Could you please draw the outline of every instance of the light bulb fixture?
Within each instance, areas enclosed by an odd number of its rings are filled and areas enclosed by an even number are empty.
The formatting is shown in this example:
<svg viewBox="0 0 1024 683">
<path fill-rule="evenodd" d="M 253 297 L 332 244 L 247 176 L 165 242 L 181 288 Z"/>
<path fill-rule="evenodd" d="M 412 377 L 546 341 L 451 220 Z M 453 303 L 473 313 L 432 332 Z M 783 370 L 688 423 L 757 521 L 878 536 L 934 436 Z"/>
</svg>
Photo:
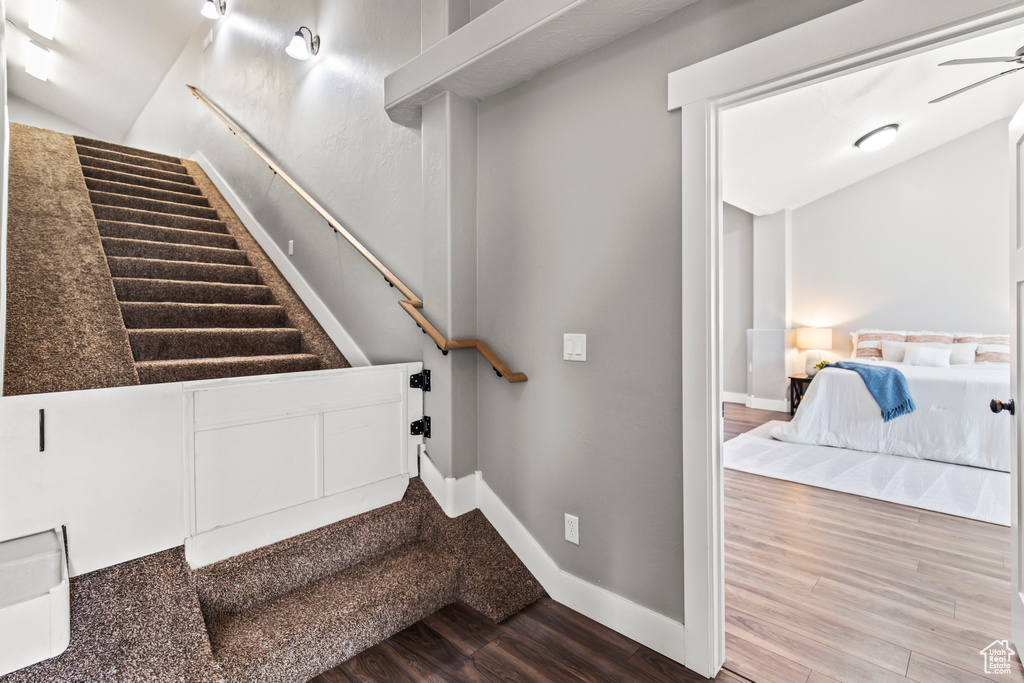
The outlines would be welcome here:
<svg viewBox="0 0 1024 683">
<path fill-rule="evenodd" d="M 205 0 L 201 12 L 204 17 L 215 20 L 220 18 L 225 14 L 226 8 L 226 0 Z"/>
<path fill-rule="evenodd" d="M 58 0 L 34 0 L 31 6 L 28 25 L 31 30 L 37 34 L 47 39 L 51 40 L 55 37 L 55 33 L 58 11 Z"/>
<path fill-rule="evenodd" d="M 26 57 L 26 72 L 31 75 L 43 81 L 47 81 L 50 64 L 51 52 L 49 49 L 33 41 L 28 42 Z"/>
<path fill-rule="evenodd" d="M 303 26 L 297 31 L 296 31 L 285 51 L 291 57 L 298 60 L 307 60 L 313 55 L 317 54 L 320 46 L 320 39 L 318 35 L 314 35 L 308 27 Z M 310 34 L 308 40 L 303 34 L 303 29 Z"/>
<path fill-rule="evenodd" d="M 854 143 L 855 147 L 865 151 L 875 151 L 883 148 L 889 145 L 895 138 L 899 130 L 899 125 L 894 123 L 876 129 L 864 135 Z"/>
</svg>

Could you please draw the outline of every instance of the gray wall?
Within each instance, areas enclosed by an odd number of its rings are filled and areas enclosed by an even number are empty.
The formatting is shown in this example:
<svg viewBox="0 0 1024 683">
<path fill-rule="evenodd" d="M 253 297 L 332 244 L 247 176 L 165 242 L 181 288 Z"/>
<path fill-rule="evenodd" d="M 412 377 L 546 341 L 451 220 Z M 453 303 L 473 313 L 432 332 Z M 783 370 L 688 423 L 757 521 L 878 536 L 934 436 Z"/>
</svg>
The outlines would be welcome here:
<svg viewBox="0 0 1024 683">
<path fill-rule="evenodd" d="M 230 183 L 279 245 L 295 240 L 295 265 L 374 364 L 423 358 L 419 330 L 398 305 L 397 290 L 386 287 L 384 280 L 186 90 L 185 83 L 196 85 L 258 140 L 284 168 L 417 293 L 423 282 L 421 219 L 421 157 L 419 131 L 391 123 L 383 109 L 383 77 L 420 52 L 420 5 L 418 0 L 353 0 L 346 3 L 301 1 L 252 0 L 228 5 L 227 15 L 218 22 L 206 22 L 196 34 L 127 135 L 127 144 L 187 157 L 200 150 Z M 300 24 L 307 24 L 322 37 L 319 55 L 305 62 L 292 60 L 282 50 Z M 204 51 L 201 42 L 210 26 L 218 32 L 212 45 Z"/>
<path fill-rule="evenodd" d="M 704 0 L 636 33 L 544 73 L 529 82 L 482 102 L 479 111 L 478 326 L 483 339 L 500 341 L 499 352 L 531 378 L 522 387 L 509 387 L 484 366 L 479 373 L 480 464 L 485 480 L 563 570 L 682 621 L 681 349 L 680 120 L 666 111 L 666 74 L 679 68 L 851 3 L 833 0 L 794 3 L 783 0 Z M 561 361 L 562 333 L 587 333 L 588 362 Z M 563 513 L 580 516 L 580 546 L 563 541 Z"/>
<path fill-rule="evenodd" d="M 1007 121 L 999 121 L 794 211 L 792 222 L 792 313 L 794 326 L 833 326 L 836 356 L 850 356 L 850 331 L 867 328 L 1006 333 L 1008 329 L 1009 293 L 1007 288 L 1009 229 L 1006 201 L 1010 181 L 1007 154 Z"/>
<path fill-rule="evenodd" d="M 753 215 L 726 203 L 723 213 L 723 356 L 723 391 L 739 394 L 747 394 L 747 330 L 753 327 Z"/>
</svg>

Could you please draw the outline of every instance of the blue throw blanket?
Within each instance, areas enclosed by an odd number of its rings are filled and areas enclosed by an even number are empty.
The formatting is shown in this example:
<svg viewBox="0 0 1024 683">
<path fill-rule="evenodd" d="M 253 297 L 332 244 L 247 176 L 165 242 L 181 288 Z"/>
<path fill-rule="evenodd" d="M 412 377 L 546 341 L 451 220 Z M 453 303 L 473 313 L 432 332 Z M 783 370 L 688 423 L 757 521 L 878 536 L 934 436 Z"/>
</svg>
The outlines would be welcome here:
<svg viewBox="0 0 1024 683">
<path fill-rule="evenodd" d="M 898 369 L 886 366 L 873 366 L 862 363 L 841 361 L 824 366 L 854 371 L 862 377 L 868 390 L 881 409 L 881 414 L 884 422 L 888 422 L 902 415 L 909 414 L 914 411 L 916 407 L 911 397 L 905 376 Z"/>
</svg>

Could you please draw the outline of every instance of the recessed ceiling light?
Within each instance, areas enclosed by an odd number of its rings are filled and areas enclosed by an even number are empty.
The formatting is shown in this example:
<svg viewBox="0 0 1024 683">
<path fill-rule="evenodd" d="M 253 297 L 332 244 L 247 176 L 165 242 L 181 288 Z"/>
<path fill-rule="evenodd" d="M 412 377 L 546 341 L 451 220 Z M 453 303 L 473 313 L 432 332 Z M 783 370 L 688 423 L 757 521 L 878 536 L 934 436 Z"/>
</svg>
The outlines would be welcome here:
<svg viewBox="0 0 1024 683">
<path fill-rule="evenodd" d="M 866 151 L 875 151 L 883 148 L 889 145 L 897 135 L 899 128 L 899 124 L 889 124 L 872 131 L 863 136 L 854 143 L 857 148 Z"/>
<path fill-rule="evenodd" d="M 59 6 L 57 0 L 34 0 L 31 7 L 29 21 L 28 25 L 31 30 L 43 37 L 51 40 L 54 39 Z"/>
<path fill-rule="evenodd" d="M 29 41 L 27 48 L 26 63 L 26 72 L 31 75 L 43 81 L 47 81 L 50 63 L 51 51 L 47 48 L 33 41 Z"/>
</svg>

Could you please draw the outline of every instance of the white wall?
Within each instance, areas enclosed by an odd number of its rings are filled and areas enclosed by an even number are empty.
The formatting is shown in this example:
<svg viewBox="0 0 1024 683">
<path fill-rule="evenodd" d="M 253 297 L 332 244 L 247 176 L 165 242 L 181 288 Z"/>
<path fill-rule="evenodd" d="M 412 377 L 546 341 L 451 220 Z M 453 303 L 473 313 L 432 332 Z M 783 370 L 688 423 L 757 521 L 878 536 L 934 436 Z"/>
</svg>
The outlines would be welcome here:
<svg viewBox="0 0 1024 683">
<path fill-rule="evenodd" d="M 241 124 L 288 172 L 418 294 L 423 282 L 421 219 L 421 157 L 419 131 L 393 124 L 383 110 L 383 76 L 420 53 L 420 4 L 418 0 L 357 0 L 341 3 L 255 1 L 228 4 L 226 17 L 202 25 L 130 130 L 125 143 L 189 158 L 200 149 L 283 250 L 294 239 L 294 264 L 373 364 L 422 359 L 420 331 L 397 304 L 397 292 L 368 264 L 185 89 L 186 83 L 195 85 Z M 292 59 L 282 49 L 300 24 L 309 25 L 322 39 L 319 54 L 304 63 Z M 216 30 L 215 40 L 204 52 L 202 42 L 210 26 Z M 425 312 L 429 317 L 431 302 L 425 301 Z"/>
<path fill-rule="evenodd" d="M 723 208 L 723 376 L 723 391 L 734 394 L 747 394 L 747 330 L 753 327 L 753 215 L 726 203 Z"/>
<path fill-rule="evenodd" d="M 7 223 L 8 201 L 9 145 L 9 121 L 6 64 L 7 39 L 6 34 L 6 11 L 5 0 L 0 0 L 0 126 L 2 126 L 0 157 L 0 380 L 3 376 L 5 356 L 7 298 Z M 0 395 L 2 395 L 2 380 L 0 382 Z"/>
<path fill-rule="evenodd" d="M 36 127 L 55 131 L 71 135 L 80 135 L 96 138 L 100 136 L 64 118 L 15 95 L 8 95 L 8 104 L 10 115 L 10 121 Z"/>
<path fill-rule="evenodd" d="M 1008 198 L 1007 122 L 997 122 L 792 212 L 792 326 L 834 327 L 835 356 L 850 356 L 849 332 L 866 328 L 1006 333 L 1008 329 Z"/>
<path fill-rule="evenodd" d="M 563 570 L 676 620 L 683 618 L 681 371 L 681 137 L 679 116 L 666 112 L 666 73 L 850 3 L 835 0 L 794 3 L 781 0 L 704 0 L 615 42 L 545 72 L 530 81 L 482 102 L 479 109 L 478 326 L 482 339 L 500 339 L 511 363 L 531 377 L 523 386 L 511 388 L 479 364 L 480 465 L 485 480 Z M 587 333 L 588 362 L 562 362 L 562 333 Z M 580 516 L 580 546 L 563 540 L 563 514 Z"/>
</svg>

